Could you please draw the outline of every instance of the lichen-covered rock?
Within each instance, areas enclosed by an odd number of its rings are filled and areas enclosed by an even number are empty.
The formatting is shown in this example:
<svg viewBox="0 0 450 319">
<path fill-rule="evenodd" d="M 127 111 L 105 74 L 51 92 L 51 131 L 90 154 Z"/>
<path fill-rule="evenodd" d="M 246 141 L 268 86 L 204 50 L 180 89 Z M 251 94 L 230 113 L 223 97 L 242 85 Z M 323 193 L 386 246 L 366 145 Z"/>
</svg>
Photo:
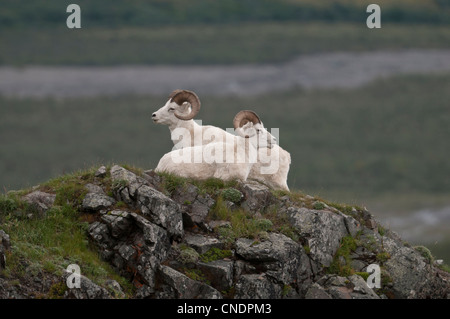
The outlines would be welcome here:
<svg viewBox="0 0 450 319">
<path fill-rule="evenodd" d="M 332 299 L 332 298 L 326 291 L 323 287 L 316 283 L 313 283 L 308 289 L 305 295 L 305 299 Z"/>
<path fill-rule="evenodd" d="M 361 277 L 357 275 L 352 275 L 347 277 L 343 277 L 335 275 L 325 275 L 307 289 L 306 297 L 309 299 L 374 299 L 380 299 L 373 289 L 369 288 L 365 280 Z"/>
<path fill-rule="evenodd" d="M 212 284 L 210 285 L 219 291 L 227 291 L 232 287 L 233 283 L 233 274 L 234 262 L 231 260 L 216 260 L 208 263 L 200 262 L 198 263 L 198 267 L 202 272 L 207 280 Z"/>
<path fill-rule="evenodd" d="M 108 291 L 104 288 L 99 286 L 83 275 L 79 275 L 80 277 L 80 288 L 67 288 L 66 293 L 65 291 L 64 297 L 68 299 L 111 299 L 111 296 Z M 69 272 L 64 272 L 62 277 L 65 284 L 68 278 L 73 274 Z"/>
<path fill-rule="evenodd" d="M 244 208 L 254 212 L 258 211 L 265 208 L 268 204 L 271 196 L 271 192 L 269 188 L 262 184 L 255 181 L 248 181 L 240 185 L 244 196 L 244 200 L 241 205 Z"/>
<path fill-rule="evenodd" d="M 6 268 L 6 254 L 5 256 L 6 251 L 10 249 L 11 245 L 10 240 L 10 238 L 8 234 L 2 230 L 0 230 L 0 270 L 2 270 Z"/>
<path fill-rule="evenodd" d="M 106 176 L 107 172 L 107 170 L 105 166 L 102 166 L 97 169 L 97 170 L 94 174 L 95 178 L 96 177 L 102 178 Z"/>
<path fill-rule="evenodd" d="M 267 276 L 284 285 L 298 285 L 300 293 L 303 294 L 305 289 L 309 284 L 311 280 L 312 272 L 309 259 L 304 250 L 301 246 L 290 238 L 282 234 L 274 233 L 270 233 L 267 239 L 261 242 L 256 242 L 253 240 L 241 238 L 236 241 L 236 254 L 249 262 L 256 262 L 258 267 L 261 271 L 265 272 Z"/>
<path fill-rule="evenodd" d="M 432 266 L 432 264 L 417 251 L 412 248 L 404 246 L 394 240 L 384 237 L 383 240 L 383 245 L 389 256 L 388 260 L 384 264 L 385 270 L 391 281 L 392 291 L 395 297 L 400 298 L 412 298 L 416 299 L 435 298 L 445 298 L 450 290 L 449 284 L 441 277 L 437 268 Z"/>
<path fill-rule="evenodd" d="M 23 197 L 23 200 L 34 206 L 40 213 L 44 213 L 52 207 L 56 198 L 56 195 L 40 191 L 33 191 Z"/>
<path fill-rule="evenodd" d="M 207 284 L 191 279 L 185 275 L 168 266 L 160 265 L 157 277 L 158 285 L 159 289 L 156 293 L 156 297 L 162 299 L 172 298 L 181 299 L 222 299 L 221 293 Z"/>
<path fill-rule="evenodd" d="M 198 225 L 203 228 L 205 228 L 207 224 L 206 225 L 205 220 L 210 210 L 216 202 L 211 198 L 211 196 L 207 194 L 204 195 L 198 195 L 196 199 L 192 204 L 190 208 L 191 208 L 187 213 L 190 218 L 192 222 Z"/>
<path fill-rule="evenodd" d="M 306 239 L 308 245 L 310 250 L 310 255 L 313 260 L 323 266 L 328 267 L 331 263 L 335 254 L 339 247 L 342 238 L 348 235 L 344 217 L 342 215 L 327 211 L 310 210 L 305 208 L 290 207 L 283 212 L 288 216 L 293 227 L 294 227 L 298 230 L 301 237 Z"/>
<path fill-rule="evenodd" d="M 132 198 L 135 198 L 137 189 L 143 185 L 147 182 L 142 178 L 137 176 L 132 172 L 118 165 L 114 165 L 110 170 L 112 182 L 113 182 L 113 187 L 120 192 L 123 190 L 123 193 Z"/>
<path fill-rule="evenodd" d="M 272 282 L 268 277 L 263 274 L 250 274 L 246 275 L 241 275 L 235 287 L 235 292 L 234 299 L 277 299 L 281 298 L 282 294 L 282 287 L 279 285 Z"/>
<path fill-rule="evenodd" d="M 83 210 L 88 211 L 98 211 L 109 207 L 115 204 L 115 199 L 104 194 L 98 193 L 87 193 L 82 202 L 82 206 Z"/>
<path fill-rule="evenodd" d="M 216 248 L 221 249 L 223 248 L 223 242 L 214 237 L 201 235 L 199 234 L 186 233 L 186 237 L 185 235 L 184 240 L 185 241 L 187 245 L 195 249 L 199 254 L 203 254 L 205 253 L 212 248 Z"/>
<path fill-rule="evenodd" d="M 184 232 L 183 225 L 182 214 L 178 204 L 160 192 L 147 185 L 141 185 L 136 191 L 137 202 L 143 215 L 147 217 L 152 222 L 164 228 L 168 233 L 171 238 L 177 239 L 183 237 Z"/>
</svg>

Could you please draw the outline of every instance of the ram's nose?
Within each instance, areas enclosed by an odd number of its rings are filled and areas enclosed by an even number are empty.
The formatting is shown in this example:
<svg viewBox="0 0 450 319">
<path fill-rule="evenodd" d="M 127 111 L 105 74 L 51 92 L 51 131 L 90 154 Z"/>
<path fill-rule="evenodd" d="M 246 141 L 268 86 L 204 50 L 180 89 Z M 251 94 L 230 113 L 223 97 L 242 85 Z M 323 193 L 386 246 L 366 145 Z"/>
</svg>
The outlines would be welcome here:
<svg viewBox="0 0 450 319">
<path fill-rule="evenodd" d="M 153 113 L 152 116 L 152 118 L 155 118 L 156 117 L 156 113 Z"/>
</svg>

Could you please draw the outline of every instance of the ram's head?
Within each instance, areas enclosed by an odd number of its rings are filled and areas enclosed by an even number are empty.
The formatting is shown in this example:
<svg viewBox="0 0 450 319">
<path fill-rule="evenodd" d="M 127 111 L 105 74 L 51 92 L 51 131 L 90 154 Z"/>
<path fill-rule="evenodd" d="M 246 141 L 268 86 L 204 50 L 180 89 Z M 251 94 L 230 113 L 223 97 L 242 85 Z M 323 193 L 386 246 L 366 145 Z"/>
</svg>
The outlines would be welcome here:
<svg viewBox="0 0 450 319">
<path fill-rule="evenodd" d="M 249 138 L 259 148 L 267 147 L 272 148 L 274 144 L 277 144 L 277 140 L 272 134 L 267 131 L 259 117 L 255 112 L 248 110 L 243 110 L 238 113 L 235 117 L 233 121 L 234 128 L 236 133 L 240 136 L 245 138 Z"/>
<path fill-rule="evenodd" d="M 154 122 L 159 124 L 174 125 L 180 121 L 187 121 L 192 119 L 196 116 L 200 109 L 201 105 L 200 101 L 198 97 L 194 92 L 186 90 L 174 90 L 170 95 L 168 100 L 165 105 L 151 115 Z"/>
</svg>

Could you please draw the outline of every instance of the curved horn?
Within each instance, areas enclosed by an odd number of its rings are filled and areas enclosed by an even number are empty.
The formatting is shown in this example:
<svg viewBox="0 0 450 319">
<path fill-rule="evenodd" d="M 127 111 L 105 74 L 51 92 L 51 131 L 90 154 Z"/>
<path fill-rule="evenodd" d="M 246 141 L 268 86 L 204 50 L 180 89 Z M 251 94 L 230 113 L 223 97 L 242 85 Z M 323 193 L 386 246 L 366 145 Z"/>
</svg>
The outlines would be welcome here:
<svg viewBox="0 0 450 319">
<path fill-rule="evenodd" d="M 174 90 L 169 97 L 171 100 L 179 105 L 181 105 L 185 102 L 187 102 L 191 104 L 191 111 L 189 114 L 185 115 L 179 113 L 178 110 L 175 110 L 174 115 L 178 118 L 182 120 L 189 120 L 194 118 L 198 113 L 200 109 L 201 105 L 200 101 L 198 97 L 194 92 L 186 90 Z"/>
<path fill-rule="evenodd" d="M 243 110 L 245 111 L 240 111 L 235 117 L 233 121 L 234 128 L 236 129 L 243 126 L 244 125 L 249 122 L 251 122 L 254 124 L 261 123 L 261 121 L 259 117 L 255 112 L 247 110 Z"/>
</svg>

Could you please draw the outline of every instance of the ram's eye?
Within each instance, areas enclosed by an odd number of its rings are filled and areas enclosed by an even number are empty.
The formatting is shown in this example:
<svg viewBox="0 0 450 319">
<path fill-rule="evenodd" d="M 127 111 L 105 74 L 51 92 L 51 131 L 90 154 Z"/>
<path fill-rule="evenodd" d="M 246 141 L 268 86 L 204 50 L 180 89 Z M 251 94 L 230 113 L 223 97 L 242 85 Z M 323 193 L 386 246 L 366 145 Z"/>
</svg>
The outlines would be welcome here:
<svg viewBox="0 0 450 319">
<path fill-rule="evenodd" d="M 169 111 L 174 111 L 176 109 L 172 108 L 169 108 Z"/>
</svg>

